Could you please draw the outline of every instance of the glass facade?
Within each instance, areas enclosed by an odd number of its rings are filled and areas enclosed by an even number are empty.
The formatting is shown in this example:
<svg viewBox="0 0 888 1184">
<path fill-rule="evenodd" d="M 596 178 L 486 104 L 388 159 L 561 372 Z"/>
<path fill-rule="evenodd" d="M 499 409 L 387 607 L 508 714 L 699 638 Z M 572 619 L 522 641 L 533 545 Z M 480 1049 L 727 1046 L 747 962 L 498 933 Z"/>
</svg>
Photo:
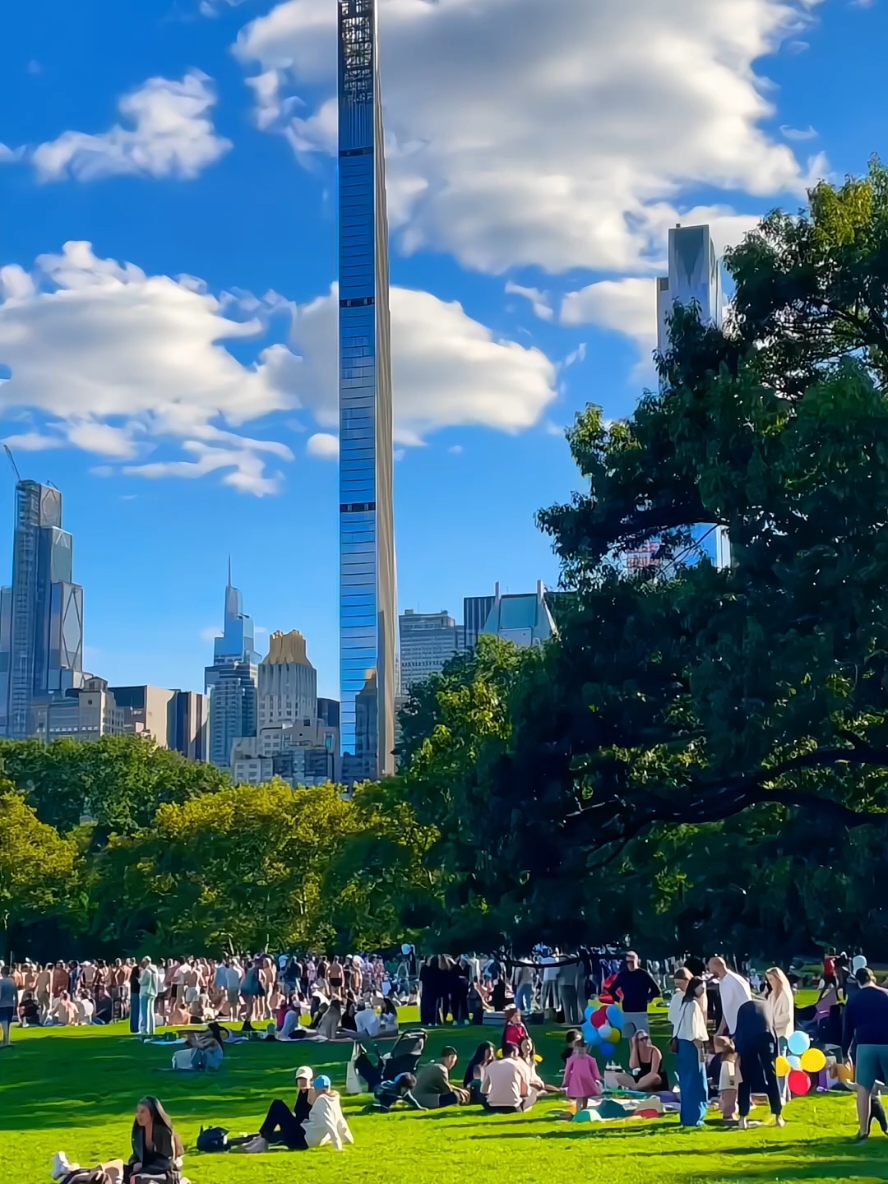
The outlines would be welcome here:
<svg viewBox="0 0 888 1184">
<path fill-rule="evenodd" d="M 209 760 L 219 768 L 229 768 L 233 741 L 241 737 L 255 736 L 257 723 L 257 688 L 259 655 L 254 649 L 254 632 L 252 618 L 243 612 L 241 592 L 231 585 L 230 564 L 228 583 L 225 592 L 224 633 L 214 641 L 214 665 L 205 668 L 205 692 L 209 698 Z"/>
<path fill-rule="evenodd" d="M 377 21 L 374 0 L 339 0 L 339 227 L 340 453 L 340 665 L 343 772 L 347 781 L 393 773 L 396 626 L 392 475 L 392 411 L 387 218 L 386 214 L 384 152 L 377 47 Z"/>
</svg>

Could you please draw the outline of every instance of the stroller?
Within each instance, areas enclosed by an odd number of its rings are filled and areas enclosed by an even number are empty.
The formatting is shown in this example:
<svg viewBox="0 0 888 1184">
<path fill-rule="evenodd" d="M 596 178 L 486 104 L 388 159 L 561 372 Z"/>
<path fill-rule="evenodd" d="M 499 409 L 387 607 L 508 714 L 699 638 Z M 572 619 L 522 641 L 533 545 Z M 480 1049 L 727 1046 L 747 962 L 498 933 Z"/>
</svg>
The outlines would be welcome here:
<svg viewBox="0 0 888 1184">
<path fill-rule="evenodd" d="M 357 1055 L 354 1059 L 356 1070 L 372 1092 L 382 1080 L 391 1081 L 403 1073 L 415 1073 L 417 1065 L 423 1053 L 427 1039 L 427 1033 L 423 1030 L 416 1030 L 401 1034 L 392 1049 L 383 1056 L 376 1047 L 376 1065 L 362 1046 L 356 1045 Z"/>
</svg>

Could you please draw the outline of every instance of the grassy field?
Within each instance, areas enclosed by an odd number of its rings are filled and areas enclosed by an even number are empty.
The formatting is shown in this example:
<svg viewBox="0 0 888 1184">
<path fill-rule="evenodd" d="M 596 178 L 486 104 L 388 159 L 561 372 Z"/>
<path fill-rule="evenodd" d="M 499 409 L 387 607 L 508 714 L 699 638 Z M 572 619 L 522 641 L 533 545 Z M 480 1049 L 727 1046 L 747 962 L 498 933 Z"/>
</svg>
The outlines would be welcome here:
<svg viewBox="0 0 888 1184">
<path fill-rule="evenodd" d="M 297 1158 L 280 1151 L 257 1157 L 200 1156 L 192 1151 L 200 1125 L 221 1124 L 236 1133 L 256 1130 L 272 1097 L 292 1100 L 294 1067 L 307 1062 L 343 1088 L 348 1045 L 295 1046 L 257 1043 L 231 1048 L 220 1073 L 174 1074 L 169 1070 L 170 1050 L 141 1044 L 119 1027 L 14 1032 L 15 1048 L 0 1052 L 0 1168 L 3 1179 L 33 1184 L 47 1180 L 52 1153 L 61 1148 L 82 1165 L 128 1154 L 132 1109 L 146 1092 L 162 1098 L 187 1146 L 186 1173 L 195 1184 L 288 1184 L 293 1174 L 310 1170 L 312 1183 L 378 1184 L 381 1176 L 399 1184 L 437 1184 L 442 1178 L 520 1180 L 522 1184 L 555 1184 L 572 1179 L 624 1184 L 670 1184 L 674 1181 L 744 1182 L 768 1181 L 803 1182 L 842 1178 L 884 1181 L 888 1176 L 888 1140 L 876 1132 L 866 1144 L 854 1145 L 854 1100 L 849 1094 L 811 1096 L 791 1102 L 784 1130 L 764 1126 L 745 1132 L 722 1129 L 714 1115 L 703 1132 L 680 1132 L 676 1117 L 598 1126 L 560 1123 L 554 1115 L 565 1106 L 557 1097 L 520 1116 L 487 1116 L 475 1107 L 426 1113 L 362 1114 L 367 1098 L 343 1099 L 356 1142 L 341 1155 L 326 1147 Z M 447 1029 L 434 1032 L 428 1048 L 435 1055 L 446 1042 L 458 1046 L 463 1066 L 480 1039 L 498 1035 L 494 1029 Z M 558 1083 L 562 1032 L 538 1028 L 533 1031 L 543 1057 L 542 1076 Z"/>
</svg>

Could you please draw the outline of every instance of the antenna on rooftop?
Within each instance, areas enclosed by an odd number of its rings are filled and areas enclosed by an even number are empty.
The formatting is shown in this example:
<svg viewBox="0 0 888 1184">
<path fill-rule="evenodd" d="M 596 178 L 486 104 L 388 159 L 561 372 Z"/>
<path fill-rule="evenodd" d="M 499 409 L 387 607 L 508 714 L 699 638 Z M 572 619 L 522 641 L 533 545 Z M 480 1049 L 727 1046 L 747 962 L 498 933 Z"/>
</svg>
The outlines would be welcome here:
<svg viewBox="0 0 888 1184">
<path fill-rule="evenodd" d="M 18 483 L 21 483 L 22 479 L 17 466 L 12 452 L 8 445 L 4 444 L 3 447 L 15 474 Z"/>
</svg>

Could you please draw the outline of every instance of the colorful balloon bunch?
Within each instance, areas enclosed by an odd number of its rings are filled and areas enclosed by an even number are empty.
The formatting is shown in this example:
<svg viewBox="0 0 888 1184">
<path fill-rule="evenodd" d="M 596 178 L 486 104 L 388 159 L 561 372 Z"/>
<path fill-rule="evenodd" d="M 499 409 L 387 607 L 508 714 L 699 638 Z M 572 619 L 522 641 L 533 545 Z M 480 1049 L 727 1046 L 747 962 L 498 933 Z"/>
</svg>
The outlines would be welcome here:
<svg viewBox="0 0 888 1184">
<path fill-rule="evenodd" d="M 582 1028 L 582 1034 L 586 1043 L 593 1047 L 597 1045 L 610 1045 L 615 1046 L 622 1038 L 624 1016 L 621 1008 L 614 1004 L 595 1007 L 590 1005 L 585 1012 L 585 1022 Z"/>
<path fill-rule="evenodd" d="M 802 1031 L 796 1031 L 788 1039 L 787 1056 L 777 1056 L 776 1069 L 778 1077 L 788 1077 L 789 1090 L 795 1096 L 803 1096 L 811 1090 L 810 1074 L 822 1071 L 826 1065 L 826 1057 L 820 1049 L 811 1047 L 810 1037 Z"/>
</svg>

